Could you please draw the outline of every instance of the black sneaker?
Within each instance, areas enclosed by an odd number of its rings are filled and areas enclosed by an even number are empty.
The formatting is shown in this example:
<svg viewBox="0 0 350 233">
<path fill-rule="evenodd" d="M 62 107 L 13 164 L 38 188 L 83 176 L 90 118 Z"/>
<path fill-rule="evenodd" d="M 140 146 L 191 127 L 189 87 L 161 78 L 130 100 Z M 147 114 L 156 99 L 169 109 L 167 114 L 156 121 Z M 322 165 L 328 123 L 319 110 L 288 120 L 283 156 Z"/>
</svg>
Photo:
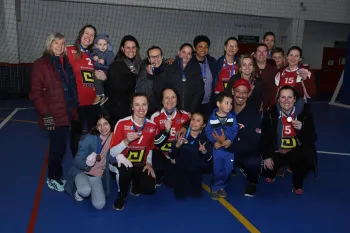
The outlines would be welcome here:
<svg viewBox="0 0 350 233">
<path fill-rule="evenodd" d="M 163 182 L 163 177 L 156 177 L 156 187 L 158 187 L 162 186 Z"/>
<path fill-rule="evenodd" d="M 130 193 L 134 196 L 139 196 L 141 194 L 138 190 L 137 187 L 132 185 L 130 191 Z"/>
<path fill-rule="evenodd" d="M 247 182 L 244 196 L 251 197 L 253 197 L 256 193 L 256 184 L 249 182 Z"/>
<path fill-rule="evenodd" d="M 126 199 L 122 197 L 118 197 L 115 201 L 113 205 L 113 208 L 116 210 L 120 210 L 124 209 L 125 205 Z"/>
</svg>

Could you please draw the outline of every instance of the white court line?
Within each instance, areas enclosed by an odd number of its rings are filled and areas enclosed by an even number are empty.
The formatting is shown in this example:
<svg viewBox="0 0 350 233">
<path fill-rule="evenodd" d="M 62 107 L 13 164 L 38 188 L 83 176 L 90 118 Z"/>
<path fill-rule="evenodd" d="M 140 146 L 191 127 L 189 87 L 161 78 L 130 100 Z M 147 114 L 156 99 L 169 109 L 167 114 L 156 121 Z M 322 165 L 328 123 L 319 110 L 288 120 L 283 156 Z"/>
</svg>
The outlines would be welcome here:
<svg viewBox="0 0 350 233">
<path fill-rule="evenodd" d="M 7 118 L 2 121 L 0 125 L 0 129 L 14 116 L 19 109 L 20 108 L 16 108 Z"/>
<path fill-rule="evenodd" d="M 350 153 L 345 153 L 333 152 L 321 151 L 317 151 L 317 153 L 329 154 L 340 155 L 350 156 Z"/>
</svg>

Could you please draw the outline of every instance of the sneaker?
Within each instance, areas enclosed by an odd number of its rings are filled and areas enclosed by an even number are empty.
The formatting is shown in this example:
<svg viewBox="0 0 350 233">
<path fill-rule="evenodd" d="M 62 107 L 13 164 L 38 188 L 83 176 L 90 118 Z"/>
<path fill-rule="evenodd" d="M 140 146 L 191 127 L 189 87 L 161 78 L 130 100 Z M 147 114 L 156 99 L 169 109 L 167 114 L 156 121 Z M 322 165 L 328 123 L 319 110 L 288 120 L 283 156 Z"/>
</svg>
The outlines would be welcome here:
<svg viewBox="0 0 350 233">
<path fill-rule="evenodd" d="M 100 106 L 103 106 L 108 99 L 108 97 L 102 96 L 101 100 L 100 101 Z"/>
<path fill-rule="evenodd" d="M 100 96 L 96 96 L 93 103 L 91 104 L 96 105 L 100 103 L 102 98 Z"/>
<path fill-rule="evenodd" d="M 220 189 L 218 192 L 218 195 L 223 198 L 226 198 L 227 196 L 227 194 L 225 190 L 224 189 Z"/>
<path fill-rule="evenodd" d="M 48 178 L 46 182 L 49 188 L 55 190 L 59 192 L 63 192 L 64 190 L 64 184 L 60 181 L 59 181 L 52 179 Z"/>
<path fill-rule="evenodd" d="M 296 189 L 293 187 L 292 192 L 293 192 L 297 195 L 299 195 L 303 194 L 303 189 L 302 188 Z"/>
<path fill-rule="evenodd" d="M 162 177 L 160 177 L 158 178 L 157 176 L 156 181 L 156 187 L 158 187 L 162 186 L 163 182 L 163 181 Z"/>
<path fill-rule="evenodd" d="M 134 196 L 139 196 L 140 194 L 140 193 L 136 187 L 132 185 L 130 191 L 130 193 Z"/>
<path fill-rule="evenodd" d="M 265 180 L 267 183 L 271 183 L 270 184 L 275 182 L 275 178 L 272 178 L 266 177 Z"/>
<path fill-rule="evenodd" d="M 113 205 L 113 208 L 116 210 L 120 210 L 124 209 L 126 200 L 125 198 L 119 196 L 115 201 Z"/>
<path fill-rule="evenodd" d="M 76 191 L 74 195 L 76 201 L 80 202 L 84 200 L 84 198 L 80 196 L 77 190 Z"/>
<path fill-rule="evenodd" d="M 218 200 L 219 199 L 219 195 L 217 191 L 212 191 L 210 194 L 211 199 L 214 200 Z"/>
<path fill-rule="evenodd" d="M 256 184 L 249 182 L 247 182 L 244 196 L 251 197 L 253 197 L 255 195 L 256 191 Z"/>
</svg>

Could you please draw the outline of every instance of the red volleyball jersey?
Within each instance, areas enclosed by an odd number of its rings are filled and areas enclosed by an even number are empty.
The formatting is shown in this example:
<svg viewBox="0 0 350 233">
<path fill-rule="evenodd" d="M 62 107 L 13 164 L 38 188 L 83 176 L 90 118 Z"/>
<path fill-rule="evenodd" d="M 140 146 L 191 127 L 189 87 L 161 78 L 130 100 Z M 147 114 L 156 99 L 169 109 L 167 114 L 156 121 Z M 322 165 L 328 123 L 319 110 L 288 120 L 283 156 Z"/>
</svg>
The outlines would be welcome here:
<svg viewBox="0 0 350 233">
<path fill-rule="evenodd" d="M 228 64 L 226 60 L 224 59 L 222 67 L 218 77 L 218 79 L 215 87 L 214 90 L 215 93 L 219 93 L 225 90 L 226 87 L 231 77 L 237 73 L 239 68 L 238 63 L 237 65 L 235 60 L 233 65 L 229 64 Z"/>
<path fill-rule="evenodd" d="M 154 147 L 154 142 L 155 138 L 158 133 L 157 125 L 153 122 L 147 119 L 143 126 L 139 126 L 135 124 L 131 116 L 125 118 L 118 121 L 115 127 L 111 143 L 110 148 L 112 148 L 120 143 L 125 139 L 128 132 L 138 132 L 139 129 L 142 128 L 142 135 L 138 139 L 131 142 L 128 145 L 121 153 L 131 162 L 135 165 L 145 165 L 147 161 L 147 157 L 149 153 Z M 136 125 L 136 129 L 134 128 Z"/>
<path fill-rule="evenodd" d="M 278 87 L 279 88 L 288 85 L 294 87 L 297 92 L 301 96 L 306 100 L 307 98 L 311 98 L 310 95 L 313 95 L 315 91 L 315 87 L 314 82 L 312 77 L 312 73 L 308 70 L 304 68 L 300 69 L 304 69 L 308 72 L 308 76 L 309 77 L 304 80 L 302 78 L 299 73 L 299 68 L 294 70 L 290 70 L 288 66 L 287 68 L 282 71 L 281 71 L 276 75 L 275 79 L 275 83 Z"/>
<path fill-rule="evenodd" d="M 296 132 L 291 122 L 291 120 L 295 120 L 295 115 L 294 113 L 295 109 L 293 109 L 293 112 L 289 117 L 282 113 L 282 130 L 281 149 L 284 150 L 288 150 L 293 148 L 297 146 Z M 289 118 L 289 122 L 288 119 L 288 117 Z"/>
<path fill-rule="evenodd" d="M 67 46 L 67 54 L 69 61 L 72 66 L 76 81 L 78 96 L 80 106 L 87 106 L 92 104 L 96 96 L 93 76 L 94 74 L 94 68 L 93 63 L 90 58 L 89 55 L 82 51 L 82 56 L 79 58 L 75 58 L 76 50 L 74 46 Z"/>
<path fill-rule="evenodd" d="M 296 70 L 295 71 L 291 71 L 288 69 L 286 69 L 281 72 L 280 73 L 280 77 L 277 85 L 277 83 L 275 84 L 279 87 L 282 87 L 288 85 L 294 87 L 295 87 L 297 82 L 301 82 L 302 80 L 300 76 L 298 74 Z"/>
<path fill-rule="evenodd" d="M 171 118 L 172 122 L 172 124 L 170 132 L 170 136 L 167 143 L 162 146 L 160 150 L 166 155 L 168 155 L 170 149 L 175 139 L 175 135 L 176 133 L 190 118 L 189 114 L 185 111 L 180 111 L 174 110 L 176 111 L 175 115 Z M 165 129 L 165 125 L 164 124 L 168 117 L 163 108 L 161 111 L 156 112 L 151 116 L 151 120 L 156 124 L 159 130 L 159 132 Z"/>
</svg>

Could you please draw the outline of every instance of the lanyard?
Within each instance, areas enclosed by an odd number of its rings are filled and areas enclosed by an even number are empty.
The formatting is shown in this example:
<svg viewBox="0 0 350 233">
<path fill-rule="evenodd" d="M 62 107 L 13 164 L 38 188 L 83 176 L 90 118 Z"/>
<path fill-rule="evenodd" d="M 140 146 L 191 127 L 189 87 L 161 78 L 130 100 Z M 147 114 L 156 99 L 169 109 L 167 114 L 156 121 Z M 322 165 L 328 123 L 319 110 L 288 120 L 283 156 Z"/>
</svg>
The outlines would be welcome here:
<svg viewBox="0 0 350 233">
<path fill-rule="evenodd" d="M 224 62 L 226 65 L 228 69 L 229 78 L 233 77 L 231 76 L 235 74 L 234 65 L 235 65 L 235 61 L 233 59 L 233 64 L 231 65 L 230 66 L 226 60 L 226 58 L 224 58 Z"/>
<path fill-rule="evenodd" d="M 282 114 L 287 117 L 287 122 L 290 122 L 288 123 L 292 122 L 293 119 L 292 116 L 293 115 L 295 111 L 295 107 L 294 106 L 290 114 L 288 114 L 282 110 Z"/>
<path fill-rule="evenodd" d="M 204 81 L 206 80 L 206 76 L 207 64 L 207 58 L 205 57 L 204 63 L 200 63 L 201 68 L 202 72 L 202 76 Z"/>
<path fill-rule="evenodd" d="M 190 126 L 187 130 L 185 138 L 186 139 L 184 143 L 187 144 L 188 144 L 188 137 L 190 133 Z M 195 139 L 189 143 L 192 145 L 193 143 L 194 145 Z"/>
<path fill-rule="evenodd" d="M 145 126 L 146 122 L 146 118 L 144 118 L 144 121 L 141 127 L 137 130 L 136 131 L 136 126 L 134 120 L 133 121 L 133 131 L 134 129 L 136 133 L 137 132 L 138 135 L 141 136 L 142 135 L 142 131 Z"/>
<path fill-rule="evenodd" d="M 175 107 L 169 111 L 167 111 L 164 107 L 164 111 L 167 117 L 167 119 L 171 119 L 171 115 L 173 114 L 176 109 L 176 107 Z"/>
<path fill-rule="evenodd" d="M 80 45 L 80 49 L 88 55 L 90 56 L 90 55 L 89 51 L 85 49 L 82 45 Z"/>
<path fill-rule="evenodd" d="M 99 146 L 96 154 L 100 154 L 102 150 L 103 149 L 105 144 L 108 140 L 111 134 L 112 133 L 110 133 L 102 145 L 101 146 L 100 139 L 98 144 Z"/>
<path fill-rule="evenodd" d="M 182 58 L 178 60 L 178 64 L 181 74 L 183 83 L 184 82 L 186 82 L 186 76 L 184 71 L 185 69 L 183 67 Z"/>
</svg>

